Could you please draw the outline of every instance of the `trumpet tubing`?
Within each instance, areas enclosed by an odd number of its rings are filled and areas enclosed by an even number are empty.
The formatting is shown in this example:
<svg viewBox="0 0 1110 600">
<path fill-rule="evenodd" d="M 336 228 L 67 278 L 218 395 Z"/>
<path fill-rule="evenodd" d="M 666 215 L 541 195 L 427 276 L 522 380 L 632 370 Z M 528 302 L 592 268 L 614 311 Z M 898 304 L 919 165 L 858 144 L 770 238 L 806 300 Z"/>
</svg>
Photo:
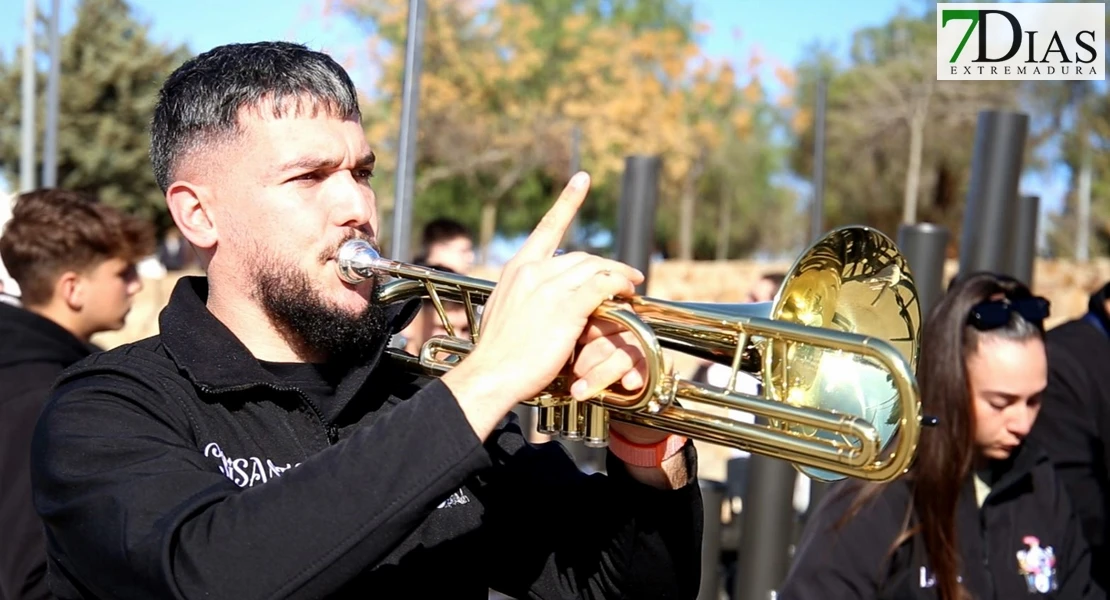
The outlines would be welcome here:
<svg viewBox="0 0 1110 600">
<path fill-rule="evenodd" d="M 523 403 L 537 408 L 537 431 L 594 447 L 606 446 L 610 421 L 634 424 L 789 461 L 810 478 L 827 481 L 847 477 L 886 482 L 904 473 L 912 462 L 922 423 L 915 375 L 921 317 L 915 288 L 905 260 L 888 237 L 868 227 L 845 227 L 829 233 L 798 258 L 773 302 L 735 305 L 674 302 L 640 296 L 615 299 L 600 306 L 594 316 L 614 323 L 633 334 L 647 358 L 645 384 L 635 392 L 611 388 L 582 403 L 571 398 L 569 370 L 534 398 Z M 493 282 L 384 259 L 368 244 L 357 240 L 343 245 L 338 261 L 340 277 L 351 283 L 376 278 L 375 301 L 389 303 L 422 298 L 430 300 L 450 334 L 426 340 L 417 357 L 392 349 L 388 357 L 402 367 L 438 377 L 464 358 L 481 338 L 480 310 L 495 287 Z M 689 380 L 666 371 L 665 351 L 686 353 L 730 367 L 728 383 L 722 387 Z M 469 340 L 453 336 L 443 303 L 460 302 L 466 309 L 471 334 Z M 757 395 L 736 390 L 740 374 L 755 375 L 763 387 Z M 736 410 L 752 416 L 747 420 L 728 415 Z"/>
</svg>

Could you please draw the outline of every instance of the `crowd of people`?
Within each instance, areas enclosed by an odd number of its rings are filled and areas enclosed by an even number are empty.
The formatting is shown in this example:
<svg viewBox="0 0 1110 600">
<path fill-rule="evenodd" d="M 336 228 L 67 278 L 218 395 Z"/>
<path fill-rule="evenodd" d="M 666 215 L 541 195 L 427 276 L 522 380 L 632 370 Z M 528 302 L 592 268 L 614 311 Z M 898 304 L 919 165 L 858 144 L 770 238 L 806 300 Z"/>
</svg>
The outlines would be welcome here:
<svg viewBox="0 0 1110 600">
<path fill-rule="evenodd" d="M 507 266 L 482 314 L 482 336 L 471 353 L 439 379 L 390 369 L 380 358 L 390 345 L 415 353 L 430 336 L 469 333 L 462 306 L 449 308 L 449 330 L 429 302 L 384 307 L 372 301 L 373 282 L 349 285 L 336 276 L 337 249 L 351 238 L 376 243 L 379 214 L 370 181 L 374 166 L 351 78 L 331 57 L 297 44 L 274 42 L 220 46 L 187 61 L 165 80 L 152 116 L 150 160 L 176 228 L 159 249 L 149 226 L 78 192 L 48 188 L 18 195 L 0 238 L 0 258 L 20 292 L 0 295 L 0 598 L 484 598 L 492 591 L 519 598 L 695 598 L 699 591 L 704 517 L 696 446 L 683 436 L 612 422 L 604 472 L 583 473 L 559 442 L 533 440 L 512 411 L 570 368 L 572 395 L 583 400 L 613 385 L 633 391 L 644 385 L 643 352 L 626 333 L 592 316 L 603 300 L 633 292 L 644 274 L 617 261 L 556 249 L 590 189 L 588 175 L 576 175 Z M 1110 284 L 1093 295 L 1086 315 L 1046 332 L 1049 303 L 1020 282 L 995 273 L 958 276 L 923 324 L 918 374 L 923 411 L 939 420 L 924 432 L 910 472 L 889 484 L 842 480 L 812 508 L 779 598 L 1103 598 L 1110 574 L 1106 510 L 1110 488 L 1110 381 L 1098 374 L 1110 356 Z M 180 278 L 151 338 L 105 350 L 91 344 L 93 334 L 120 328 L 142 284 L 137 265 L 153 254 L 166 265 L 192 264 L 202 273 Z M 465 275 L 474 267 L 473 241 L 465 227 L 444 218 L 427 224 L 417 264 Z M 752 287 L 750 302 L 771 301 L 785 277 L 771 272 Z M 711 385 L 728 385 L 708 363 L 694 377 Z"/>
</svg>

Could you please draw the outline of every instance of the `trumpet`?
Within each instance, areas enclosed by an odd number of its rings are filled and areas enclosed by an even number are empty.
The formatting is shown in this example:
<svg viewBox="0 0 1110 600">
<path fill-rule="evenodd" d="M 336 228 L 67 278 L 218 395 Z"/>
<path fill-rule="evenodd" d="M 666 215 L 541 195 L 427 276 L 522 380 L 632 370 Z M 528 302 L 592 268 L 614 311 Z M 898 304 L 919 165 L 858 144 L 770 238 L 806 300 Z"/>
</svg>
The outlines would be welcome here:
<svg viewBox="0 0 1110 600">
<path fill-rule="evenodd" d="M 740 304 L 682 303 L 638 295 L 611 299 L 599 307 L 593 316 L 620 325 L 634 336 L 646 355 L 646 383 L 635 393 L 612 387 L 585 401 L 571 398 L 569 368 L 538 395 L 522 403 L 537 408 L 537 431 L 594 447 L 605 447 L 611 419 L 784 460 L 815 481 L 831 481 L 847 477 L 886 482 L 903 474 L 911 466 L 923 422 L 915 370 L 918 357 L 921 315 L 917 292 L 906 259 L 887 235 L 868 227 L 852 226 L 833 230 L 812 245 L 793 263 L 773 302 Z M 447 372 L 481 340 L 481 311 L 496 283 L 383 258 L 368 242 L 353 239 L 341 247 L 337 262 L 339 277 L 352 285 L 373 278 L 375 302 L 405 302 L 418 298 L 432 303 L 448 334 L 427 339 L 416 356 L 390 348 L 386 356 L 400 368 L 435 377 Z M 691 380 L 667 371 L 665 351 L 684 353 L 730 367 L 730 378 L 724 388 Z M 470 329 L 469 340 L 454 335 L 444 302 L 462 303 Z M 757 378 L 762 389 L 756 394 L 736 390 L 740 373 Z M 753 414 L 754 421 L 730 418 L 731 410 Z"/>
</svg>

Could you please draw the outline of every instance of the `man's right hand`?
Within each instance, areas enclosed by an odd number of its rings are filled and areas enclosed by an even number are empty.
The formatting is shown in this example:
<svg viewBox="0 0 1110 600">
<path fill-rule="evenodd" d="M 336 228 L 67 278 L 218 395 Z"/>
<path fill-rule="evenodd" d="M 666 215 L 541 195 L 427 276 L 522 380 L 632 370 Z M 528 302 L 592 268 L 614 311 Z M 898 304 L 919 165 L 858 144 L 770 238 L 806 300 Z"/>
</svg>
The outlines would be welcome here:
<svg viewBox="0 0 1110 600">
<path fill-rule="evenodd" d="M 630 296 L 645 277 L 638 270 L 619 262 L 583 253 L 554 254 L 587 194 L 590 180 L 585 173 L 578 173 L 571 181 L 516 255 L 507 264 L 483 312 L 479 340 L 469 356 L 441 378 L 453 392 L 479 437 L 484 440 L 503 417 L 519 403 L 540 393 L 562 372 L 598 307 L 613 296 Z M 643 368 L 642 349 L 600 338 L 595 342 L 612 354 L 625 353 L 628 364 Z M 604 385 L 620 382 L 627 373 L 619 373 Z"/>
</svg>

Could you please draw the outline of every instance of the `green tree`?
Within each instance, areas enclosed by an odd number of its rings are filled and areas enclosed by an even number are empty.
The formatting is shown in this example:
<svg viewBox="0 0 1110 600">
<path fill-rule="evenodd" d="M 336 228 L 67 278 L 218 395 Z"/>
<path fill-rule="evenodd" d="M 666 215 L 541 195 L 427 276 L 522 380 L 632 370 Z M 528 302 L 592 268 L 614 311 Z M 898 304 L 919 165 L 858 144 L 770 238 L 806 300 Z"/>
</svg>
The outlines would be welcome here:
<svg viewBox="0 0 1110 600">
<path fill-rule="evenodd" d="M 190 55 L 184 48 L 166 48 L 150 40 L 147 26 L 137 21 L 124 0 L 82 0 L 78 6 L 75 25 L 61 37 L 60 84 L 58 120 L 58 186 L 95 193 L 101 200 L 165 225 L 168 217 L 148 160 L 149 124 L 159 87 L 167 75 Z M 21 80 L 21 48 L 10 62 L 0 57 L 0 166 L 10 181 L 17 181 L 20 158 Z M 37 133 L 36 180 L 41 170 L 45 107 L 46 73 L 37 73 Z M 44 46 L 37 53 L 45 54 Z"/>
<path fill-rule="evenodd" d="M 826 52 L 818 50 L 799 70 L 799 107 L 813 107 L 818 76 L 827 80 L 826 163 L 825 212 L 829 227 L 861 222 L 893 234 L 901 223 L 923 220 L 944 224 L 953 232 L 952 239 L 957 241 L 971 164 L 976 119 L 980 110 L 1020 108 L 1021 87 L 1014 82 L 985 82 L 935 81 L 935 13 L 920 16 L 903 12 L 881 26 L 861 29 L 854 34 L 848 62 L 841 65 Z M 814 131 L 810 108 L 799 114 L 801 128 L 790 160 L 794 171 L 807 179 L 812 173 Z M 1028 145 L 1027 165 L 1041 139 L 1034 137 Z"/>
<path fill-rule="evenodd" d="M 1041 115 L 1046 136 L 1058 144 L 1059 153 L 1048 167 L 1062 166 L 1068 174 L 1068 185 L 1064 205 L 1058 214 L 1050 215 L 1048 230 L 1048 250 L 1051 255 L 1070 258 L 1075 256 L 1080 238 L 1078 234 L 1079 223 L 1078 218 L 1084 162 L 1089 166 L 1090 220 L 1089 255 L 1110 255 L 1110 93 L 1104 81 L 1046 81 L 1033 83 L 1035 108 Z M 1104 55 L 1110 48 L 1109 42 L 1104 48 Z M 1110 27 L 1110 14 L 1105 24 Z"/>
</svg>

